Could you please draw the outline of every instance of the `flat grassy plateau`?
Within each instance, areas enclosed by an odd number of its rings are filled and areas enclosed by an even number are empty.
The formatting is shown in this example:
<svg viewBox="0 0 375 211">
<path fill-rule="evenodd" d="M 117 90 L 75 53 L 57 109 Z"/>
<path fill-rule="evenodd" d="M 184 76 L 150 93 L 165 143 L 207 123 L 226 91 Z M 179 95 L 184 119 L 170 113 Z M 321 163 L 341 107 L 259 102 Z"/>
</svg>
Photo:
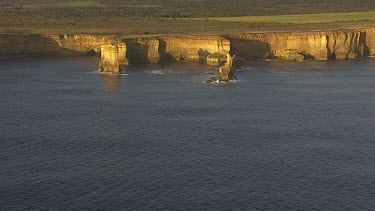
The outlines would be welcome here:
<svg viewBox="0 0 375 211">
<path fill-rule="evenodd" d="M 57 8 L 76 7 L 98 7 L 105 6 L 97 2 L 89 1 L 74 1 L 72 2 L 59 2 L 55 3 L 37 4 L 30 4 L 22 5 L 22 7 L 27 8 L 36 8 L 40 7 L 53 8 Z"/>
<path fill-rule="evenodd" d="M 283 4 L 274 4 L 277 0 L 270 0 L 259 3 L 246 0 L 238 0 L 238 4 L 228 7 L 227 2 L 223 0 L 216 0 L 214 5 L 211 0 L 199 1 L 181 1 L 171 2 L 167 0 L 158 0 L 154 1 L 146 0 L 125 0 L 121 1 L 113 0 L 81 1 L 47 0 L 13 0 L 5 4 L 0 3 L 0 33 L 82 33 L 105 34 L 145 35 L 166 34 L 215 34 L 219 35 L 233 33 L 281 31 L 311 31 L 375 27 L 375 2 L 366 7 L 358 6 L 351 8 L 342 7 L 341 12 L 331 8 L 327 5 L 310 3 L 306 0 L 302 5 L 297 3 Z M 289 14 L 292 8 L 297 13 L 319 12 L 315 8 L 321 9 L 322 13 L 310 14 Z M 364 4 L 369 2 L 364 0 Z M 334 13 L 328 11 L 335 11 Z"/>
<path fill-rule="evenodd" d="M 257 23 L 289 23 L 296 24 L 319 23 L 341 22 L 362 21 L 375 21 L 375 12 L 351 12 L 349 13 L 330 13 L 314 14 L 292 15 L 286 15 L 264 16 L 253 16 L 231 17 L 221 17 L 209 18 L 209 20 L 224 21 L 238 22 Z"/>
</svg>

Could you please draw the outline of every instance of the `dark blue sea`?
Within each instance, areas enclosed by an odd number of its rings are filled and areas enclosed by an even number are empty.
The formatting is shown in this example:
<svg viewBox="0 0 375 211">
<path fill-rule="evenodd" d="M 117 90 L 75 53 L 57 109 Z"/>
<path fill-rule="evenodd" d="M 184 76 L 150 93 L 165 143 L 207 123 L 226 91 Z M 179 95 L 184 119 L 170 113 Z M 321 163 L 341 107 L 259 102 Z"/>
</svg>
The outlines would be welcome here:
<svg viewBox="0 0 375 211">
<path fill-rule="evenodd" d="M 253 62 L 245 71 L 235 73 L 240 80 L 236 83 L 205 83 L 218 68 L 211 66 L 185 63 L 166 66 L 129 66 L 122 77 L 96 74 L 99 58 L 20 58 L 0 61 L 0 210 L 207 210 L 375 210 L 375 59 L 367 59 L 331 62 Z"/>
</svg>

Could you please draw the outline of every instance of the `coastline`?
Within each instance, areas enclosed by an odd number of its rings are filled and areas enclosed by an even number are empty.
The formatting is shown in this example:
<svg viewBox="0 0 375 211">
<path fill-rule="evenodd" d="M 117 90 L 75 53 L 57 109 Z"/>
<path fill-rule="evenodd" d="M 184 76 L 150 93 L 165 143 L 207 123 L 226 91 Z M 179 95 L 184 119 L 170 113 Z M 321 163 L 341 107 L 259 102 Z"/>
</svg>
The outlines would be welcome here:
<svg viewBox="0 0 375 211">
<path fill-rule="evenodd" d="M 34 56 L 57 55 L 65 56 L 82 55 L 92 56 L 100 55 L 101 59 L 98 72 L 120 74 L 124 66 L 131 64 L 143 64 L 156 63 L 163 64 L 177 62 L 198 62 L 222 67 L 227 62 L 228 54 L 237 58 L 233 61 L 233 68 L 242 66 L 246 63 L 257 60 L 304 61 L 319 60 L 317 61 L 343 60 L 375 56 L 375 27 L 366 29 L 353 29 L 300 32 L 244 33 L 235 33 L 220 35 L 164 35 L 156 36 L 152 35 L 142 36 L 133 36 L 117 34 L 111 35 L 87 34 L 0 34 L 0 57 Z"/>
<path fill-rule="evenodd" d="M 328 48 L 330 43 L 335 42 L 337 46 L 332 46 L 332 51 L 341 47 L 346 47 L 349 53 L 358 50 L 357 55 L 353 55 L 337 59 L 344 59 L 375 55 L 375 42 L 374 38 L 375 34 L 375 27 L 367 28 L 348 28 L 336 30 L 322 30 L 280 31 L 247 31 L 243 31 L 221 34 L 202 34 L 198 33 L 176 34 L 158 34 L 136 35 L 121 34 L 79 33 L 75 34 L 67 33 L 43 33 L 39 34 L 29 33 L 0 33 L 0 57 L 10 57 L 25 54 L 37 55 L 45 53 L 49 54 L 53 52 L 61 54 L 75 54 L 101 53 L 102 47 L 105 44 L 123 43 L 126 47 L 136 43 L 152 50 L 157 54 L 164 41 L 166 45 L 176 44 L 176 42 L 184 42 L 180 45 L 187 45 L 196 44 L 196 47 L 206 47 L 203 45 L 219 45 L 215 48 L 221 48 L 219 42 L 224 42 L 228 46 L 221 49 L 232 54 L 237 54 L 239 41 L 256 41 L 271 45 L 269 51 L 291 50 L 293 49 L 308 52 L 317 48 L 323 49 Z M 241 48 L 248 49 L 259 47 L 257 45 L 248 45 Z M 263 58 L 256 57 L 248 59 L 249 61 Z M 324 60 L 328 59 L 323 56 L 317 60 Z M 369 48 L 366 53 L 364 48 Z M 360 48 L 358 49 L 349 49 L 351 48 Z M 150 46 L 151 44 L 156 46 Z"/>
</svg>

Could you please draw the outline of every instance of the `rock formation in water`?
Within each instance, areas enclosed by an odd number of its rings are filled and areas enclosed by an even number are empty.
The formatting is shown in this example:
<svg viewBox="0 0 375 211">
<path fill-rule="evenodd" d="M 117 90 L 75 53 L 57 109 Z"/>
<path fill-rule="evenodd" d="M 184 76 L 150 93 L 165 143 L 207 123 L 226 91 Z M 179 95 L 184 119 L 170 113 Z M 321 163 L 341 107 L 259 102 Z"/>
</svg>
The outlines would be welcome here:
<svg viewBox="0 0 375 211">
<path fill-rule="evenodd" d="M 223 65 L 218 68 L 219 70 L 220 76 L 218 77 L 214 77 L 207 81 L 209 83 L 218 81 L 223 82 L 228 82 L 231 80 L 237 80 L 237 78 L 234 74 L 235 70 L 234 69 L 233 64 L 235 57 L 235 56 L 232 57 L 229 52 L 226 55 L 226 61 Z"/>
<path fill-rule="evenodd" d="M 121 69 L 119 61 L 119 54 L 120 49 L 118 45 L 114 43 L 108 43 L 104 44 L 104 42 L 101 46 L 101 60 L 98 71 L 101 72 L 117 74 L 121 73 Z"/>
<path fill-rule="evenodd" d="M 219 67 L 220 79 L 220 81 L 224 81 L 229 82 L 229 80 L 233 80 L 235 76 L 234 77 L 233 63 L 235 56 L 232 57 L 229 53 L 227 53 L 226 58 L 226 62 L 223 66 Z"/>
</svg>

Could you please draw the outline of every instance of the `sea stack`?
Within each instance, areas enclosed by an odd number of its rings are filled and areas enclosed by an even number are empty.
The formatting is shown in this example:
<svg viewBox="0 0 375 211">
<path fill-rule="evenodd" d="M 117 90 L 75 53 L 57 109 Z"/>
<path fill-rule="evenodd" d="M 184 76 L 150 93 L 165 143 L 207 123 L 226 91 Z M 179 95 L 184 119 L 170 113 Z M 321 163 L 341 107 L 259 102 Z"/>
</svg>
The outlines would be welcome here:
<svg viewBox="0 0 375 211">
<path fill-rule="evenodd" d="M 229 80 L 238 79 L 236 78 L 238 77 L 234 76 L 233 61 L 235 57 L 235 55 L 232 57 L 229 52 L 228 54 L 227 52 L 226 57 L 226 62 L 223 66 L 219 67 L 220 77 L 220 81 L 230 82 L 229 81 Z"/>
<path fill-rule="evenodd" d="M 100 63 L 98 71 L 100 72 L 107 73 L 117 74 L 121 73 L 121 68 L 119 62 L 119 57 L 118 59 L 119 53 L 119 49 L 117 45 L 116 44 L 108 43 L 103 43 L 101 47 L 101 63 Z"/>
</svg>

